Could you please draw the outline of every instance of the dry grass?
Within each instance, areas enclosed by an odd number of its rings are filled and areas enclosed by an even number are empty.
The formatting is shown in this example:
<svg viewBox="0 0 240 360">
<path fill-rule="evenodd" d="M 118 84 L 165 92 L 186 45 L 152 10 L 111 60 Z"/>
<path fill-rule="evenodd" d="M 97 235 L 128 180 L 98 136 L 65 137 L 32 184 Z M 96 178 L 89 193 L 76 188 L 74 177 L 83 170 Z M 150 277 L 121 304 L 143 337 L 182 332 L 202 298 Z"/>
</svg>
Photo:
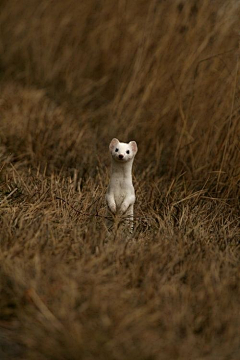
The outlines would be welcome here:
<svg viewBox="0 0 240 360">
<path fill-rule="evenodd" d="M 187 1 L 107 0 L 102 3 L 96 0 L 79 1 L 7 0 L 0 4 L 0 82 L 1 86 L 0 113 L 0 353 L 1 359 L 68 360 L 156 360 L 179 359 L 238 360 L 240 356 L 239 328 L 240 268 L 239 256 L 240 134 L 240 100 L 238 28 L 240 5 L 235 1 Z M 123 141 L 136 140 L 140 149 L 134 165 L 134 181 L 137 194 L 135 231 L 132 239 L 126 240 L 118 230 L 109 237 L 106 232 L 104 217 L 105 210 L 104 197 L 108 180 L 109 157 L 108 145 L 114 135 Z"/>
</svg>

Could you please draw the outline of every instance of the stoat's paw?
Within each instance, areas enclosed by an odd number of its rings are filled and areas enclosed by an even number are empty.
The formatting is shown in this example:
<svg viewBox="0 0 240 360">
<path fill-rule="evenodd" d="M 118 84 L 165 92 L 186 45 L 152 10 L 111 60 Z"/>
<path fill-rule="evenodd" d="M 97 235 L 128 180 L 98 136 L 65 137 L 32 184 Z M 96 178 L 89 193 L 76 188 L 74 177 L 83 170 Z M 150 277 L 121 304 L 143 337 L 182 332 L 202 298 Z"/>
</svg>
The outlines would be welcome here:
<svg viewBox="0 0 240 360">
<path fill-rule="evenodd" d="M 134 204 L 135 200 L 135 196 L 130 196 L 126 198 L 125 199 L 122 203 L 120 209 L 120 214 L 122 215 L 126 213 L 130 206 Z"/>
<path fill-rule="evenodd" d="M 111 212 L 114 214 L 116 214 L 117 209 L 115 201 L 113 196 L 108 194 L 106 196 L 106 201 L 108 208 L 110 211 Z"/>
<path fill-rule="evenodd" d="M 125 214 L 129 207 L 129 204 L 125 202 L 123 202 L 119 210 L 120 215 L 121 215 Z"/>
<path fill-rule="evenodd" d="M 112 202 L 110 203 L 108 203 L 108 207 L 110 211 L 114 214 L 116 214 L 116 204 Z"/>
</svg>

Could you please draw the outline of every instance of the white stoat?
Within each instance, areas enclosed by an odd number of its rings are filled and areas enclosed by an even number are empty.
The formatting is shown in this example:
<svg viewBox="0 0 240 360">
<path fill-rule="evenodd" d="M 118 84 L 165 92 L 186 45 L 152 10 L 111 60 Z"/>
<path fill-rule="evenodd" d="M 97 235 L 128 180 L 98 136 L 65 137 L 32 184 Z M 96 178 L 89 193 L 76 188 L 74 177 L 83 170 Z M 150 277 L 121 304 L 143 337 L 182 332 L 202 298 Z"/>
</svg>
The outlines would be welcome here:
<svg viewBox="0 0 240 360">
<path fill-rule="evenodd" d="M 126 143 L 119 142 L 119 139 L 113 138 L 109 146 L 109 149 L 112 157 L 111 172 L 110 182 L 107 191 L 106 195 L 106 199 L 107 205 L 110 211 L 114 215 L 119 215 L 132 221 L 133 221 L 133 209 L 135 201 L 135 192 L 132 181 L 132 167 L 134 158 L 138 150 L 137 143 L 133 141 Z"/>
</svg>

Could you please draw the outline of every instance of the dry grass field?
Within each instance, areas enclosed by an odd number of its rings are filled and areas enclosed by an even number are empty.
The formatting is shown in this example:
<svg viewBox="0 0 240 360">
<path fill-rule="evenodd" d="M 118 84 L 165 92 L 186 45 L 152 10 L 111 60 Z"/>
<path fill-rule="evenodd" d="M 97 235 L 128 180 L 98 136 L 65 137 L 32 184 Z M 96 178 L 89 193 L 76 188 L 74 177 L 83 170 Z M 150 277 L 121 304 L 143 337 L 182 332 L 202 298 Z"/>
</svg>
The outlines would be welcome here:
<svg viewBox="0 0 240 360">
<path fill-rule="evenodd" d="M 240 5 L 236 0 L 181 0 L 117 0 L 52 1 L 42 0 L 2 0 L 0 6 L 0 360 L 240 360 L 240 106 L 239 29 Z M 108 236 L 105 224 L 105 206 L 104 197 L 109 177 L 110 160 L 108 145 L 113 136 L 125 142 L 136 139 L 139 149 L 134 164 L 134 183 L 137 197 L 134 235 L 128 239 L 117 228 Z"/>
</svg>

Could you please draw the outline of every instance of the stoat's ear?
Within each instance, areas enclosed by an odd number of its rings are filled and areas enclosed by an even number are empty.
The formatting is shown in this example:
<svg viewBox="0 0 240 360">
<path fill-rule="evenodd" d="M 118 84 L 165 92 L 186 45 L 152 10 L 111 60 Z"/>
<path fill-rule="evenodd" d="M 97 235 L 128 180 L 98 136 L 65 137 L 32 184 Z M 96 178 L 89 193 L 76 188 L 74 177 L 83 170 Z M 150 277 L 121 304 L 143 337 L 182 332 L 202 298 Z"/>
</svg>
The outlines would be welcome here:
<svg viewBox="0 0 240 360">
<path fill-rule="evenodd" d="M 110 143 L 109 148 L 110 152 L 112 152 L 114 148 L 118 145 L 119 141 L 118 139 L 114 138 L 113 138 Z"/>
<path fill-rule="evenodd" d="M 130 141 L 129 144 L 130 145 L 132 150 L 134 154 L 136 154 L 138 150 L 137 143 L 134 141 Z"/>
</svg>

